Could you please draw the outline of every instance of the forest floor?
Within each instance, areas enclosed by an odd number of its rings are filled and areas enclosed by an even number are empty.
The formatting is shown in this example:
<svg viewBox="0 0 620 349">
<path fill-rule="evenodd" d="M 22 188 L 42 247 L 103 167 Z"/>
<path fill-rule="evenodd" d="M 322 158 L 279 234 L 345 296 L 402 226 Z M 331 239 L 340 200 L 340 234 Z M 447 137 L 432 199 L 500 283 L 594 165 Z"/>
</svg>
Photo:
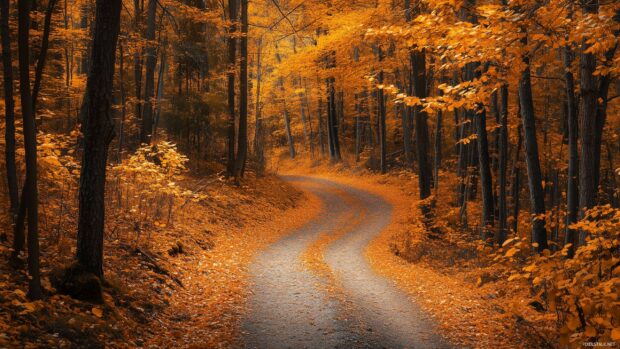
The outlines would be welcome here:
<svg viewBox="0 0 620 349">
<path fill-rule="evenodd" d="M 5 262 L 11 250 L 7 242 L 0 243 L 0 348 L 25 347 L 95 348 L 112 347 L 186 348 L 273 347 L 403 347 L 403 343 L 415 343 L 415 347 L 528 348 L 553 348 L 545 334 L 555 332 L 526 301 L 529 290 L 509 286 L 472 242 L 455 230 L 438 239 L 428 239 L 418 207 L 415 174 L 396 170 L 382 176 L 354 166 L 313 163 L 303 158 L 293 161 L 279 161 L 272 168 L 284 177 L 270 176 L 258 179 L 250 174 L 241 187 L 212 175 L 201 179 L 186 178 L 181 185 L 204 194 L 206 199 L 177 205 L 171 223 L 154 222 L 137 226 L 121 216 L 109 216 L 105 247 L 105 273 L 104 303 L 96 304 L 79 301 L 55 292 L 53 282 L 55 271 L 73 260 L 75 242 L 74 223 L 75 206 L 65 210 L 70 222 L 51 230 L 44 224 L 41 238 L 43 283 L 47 291 L 45 300 L 30 303 L 26 298 L 26 275 L 22 270 L 16 271 Z M 437 221 L 453 221 L 455 213 L 447 196 L 436 207 Z M 474 205 L 470 217 L 478 216 Z"/>
<path fill-rule="evenodd" d="M 29 302 L 26 298 L 26 277 L 23 271 L 15 271 L 6 263 L 10 250 L 7 242 L 0 245 L 0 348 L 42 348 L 47 347 L 70 348 L 136 347 L 163 348 L 227 348 L 235 340 L 248 289 L 248 266 L 255 253 L 313 217 L 320 211 L 320 203 L 312 196 L 306 195 L 275 176 L 256 179 L 251 174 L 241 187 L 212 176 L 207 183 L 200 182 L 200 191 L 208 197 L 198 203 L 191 202 L 176 211 L 172 224 L 151 224 L 135 231 L 128 222 L 123 222 L 114 217 L 109 218 L 112 233 L 107 234 L 105 244 L 105 282 L 103 305 L 83 302 L 55 292 L 51 280 L 58 265 L 69 263 L 74 253 L 75 236 L 69 227 L 60 237 L 42 231 L 42 262 L 43 284 L 48 293 L 43 301 Z M 198 181 L 189 177 L 183 185 L 196 187 Z"/>
</svg>

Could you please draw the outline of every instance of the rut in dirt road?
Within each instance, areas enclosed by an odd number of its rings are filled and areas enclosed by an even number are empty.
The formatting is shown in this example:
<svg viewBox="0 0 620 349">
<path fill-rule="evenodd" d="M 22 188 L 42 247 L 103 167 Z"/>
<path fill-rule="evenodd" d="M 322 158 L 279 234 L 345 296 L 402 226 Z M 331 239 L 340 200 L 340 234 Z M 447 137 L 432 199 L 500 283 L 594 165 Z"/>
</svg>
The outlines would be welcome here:
<svg viewBox="0 0 620 349">
<path fill-rule="evenodd" d="M 285 238 L 272 245 L 257 257 L 250 269 L 252 275 L 253 287 L 249 302 L 249 312 L 242 325 L 241 348 L 449 348 L 448 344 L 435 332 L 433 322 L 402 292 L 395 287 L 392 282 L 374 273 L 365 258 L 364 251 L 370 240 L 384 229 L 391 220 L 391 206 L 379 197 L 344 185 L 325 180 L 308 177 L 286 177 L 286 179 L 316 195 L 323 203 L 322 213 L 315 219 Z M 330 281 L 313 273 L 303 265 L 301 256 L 311 244 L 323 234 L 336 234 L 345 228 L 347 232 L 325 249 L 325 261 L 334 275 L 338 286 L 338 297 L 329 292 Z M 356 221 L 351 222 L 351 217 L 358 217 Z"/>
</svg>

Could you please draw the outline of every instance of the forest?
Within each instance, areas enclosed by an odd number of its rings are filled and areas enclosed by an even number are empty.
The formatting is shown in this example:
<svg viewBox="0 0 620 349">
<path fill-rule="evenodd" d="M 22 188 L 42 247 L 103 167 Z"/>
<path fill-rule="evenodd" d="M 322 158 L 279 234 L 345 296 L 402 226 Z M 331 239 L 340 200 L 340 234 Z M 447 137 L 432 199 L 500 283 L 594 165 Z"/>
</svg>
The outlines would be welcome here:
<svg viewBox="0 0 620 349">
<path fill-rule="evenodd" d="M 620 347 L 620 2 L 611 0 L 0 0 L 0 38 L 2 65 L 0 188 L 0 348 L 567 348 Z"/>
</svg>

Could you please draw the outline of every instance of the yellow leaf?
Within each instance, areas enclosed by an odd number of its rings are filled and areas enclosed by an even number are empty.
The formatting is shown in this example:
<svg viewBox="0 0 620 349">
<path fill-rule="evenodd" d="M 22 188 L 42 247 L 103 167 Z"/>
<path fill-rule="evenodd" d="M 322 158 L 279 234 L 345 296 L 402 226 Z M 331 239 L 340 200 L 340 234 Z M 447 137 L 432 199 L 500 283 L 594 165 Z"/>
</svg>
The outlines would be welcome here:
<svg viewBox="0 0 620 349">
<path fill-rule="evenodd" d="M 515 241 L 515 238 L 513 238 L 506 240 L 502 245 L 502 247 L 504 247 L 511 243 Z"/>
<path fill-rule="evenodd" d="M 93 307 L 91 311 L 96 317 L 101 318 L 103 315 L 103 310 L 99 308 L 95 307 Z"/>
<path fill-rule="evenodd" d="M 30 302 L 21 304 L 25 309 L 22 313 L 30 313 L 35 311 L 36 310 L 36 306 L 34 303 Z"/>
<path fill-rule="evenodd" d="M 506 252 L 505 256 L 507 257 L 511 257 L 515 255 L 515 254 L 519 252 L 519 250 L 515 248 L 512 248 Z"/>
<path fill-rule="evenodd" d="M 25 292 L 21 291 L 23 290 L 17 289 L 13 292 L 16 294 L 20 297 L 25 298 L 26 296 Z"/>
<path fill-rule="evenodd" d="M 595 328 L 590 326 L 586 326 L 585 333 L 586 336 L 589 337 L 595 337 L 597 334 L 597 332 Z"/>
</svg>

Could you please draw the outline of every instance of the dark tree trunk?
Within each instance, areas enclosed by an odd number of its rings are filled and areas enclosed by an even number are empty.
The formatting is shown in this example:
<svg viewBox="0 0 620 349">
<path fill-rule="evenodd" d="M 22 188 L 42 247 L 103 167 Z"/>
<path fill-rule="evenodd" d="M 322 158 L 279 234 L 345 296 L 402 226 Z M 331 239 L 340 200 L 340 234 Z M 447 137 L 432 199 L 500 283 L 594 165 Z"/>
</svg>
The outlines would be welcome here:
<svg viewBox="0 0 620 349">
<path fill-rule="evenodd" d="M 146 52 L 145 90 L 144 99 L 144 108 L 142 118 L 140 137 L 141 144 L 150 144 L 153 132 L 153 126 L 154 122 L 153 113 L 153 101 L 155 88 L 155 84 L 154 80 L 157 57 L 156 56 L 156 47 L 155 42 L 157 0 L 149 0 L 147 10 L 147 24 L 146 37 L 147 41 Z"/>
<path fill-rule="evenodd" d="M 327 132 L 330 155 L 331 160 L 336 161 L 340 161 L 341 159 L 338 126 L 338 119 L 336 102 L 335 81 L 335 77 L 327 77 L 326 83 L 328 96 L 328 109 Z M 331 52 L 326 58 L 326 69 L 334 69 L 336 66 L 335 52 Z"/>
<path fill-rule="evenodd" d="M 415 120 L 416 132 L 415 132 L 418 167 L 419 195 L 422 200 L 428 198 L 431 194 L 431 182 L 432 176 L 429 158 L 429 139 L 427 119 L 427 113 L 421 109 L 418 105 L 415 109 Z M 413 94 L 418 98 L 422 99 L 427 97 L 426 61 L 426 56 L 423 49 L 418 51 L 412 51 L 410 54 L 410 61 L 414 79 Z M 430 210 L 430 207 L 425 208 Z"/>
<path fill-rule="evenodd" d="M 434 164 L 434 185 L 435 195 L 437 198 L 439 187 L 439 168 L 441 167 L 442 155 L 442 124 L 443 112 L 439 111 L 436 117 L 435 133 L 434 148 L 435 155 Z"/>
<path fill-rule="evenodd" d="M 602 138 L 606 121 L 607 115 L 608 96 L 609 88 L 613 78 L 609 73 L 599 75 L 598 92 L 596 116 L 596 130 L 594 140 L 595 155 L 594 162 L 594 181 L 598 187 L 600 181 Z M 605 63 L 608 67 L 611 61 L 612 63 L 619 44 L 617 43 L 605 53 Z M 618 9 L 614 16 L 614 20 L 618 26 L 620 28 L 620 9 Z M 616 37 L 620 36 L 620 29 L 614 31 L 614 36 Z M 595 11 L 593 8 L 591 11 Z"/>
<path fill-rule="evenodd" d="M 162 47 L 161 52 L 159 68 L 155 101 L 155 106 L 153 114 L 152 141 L 156 141 L 157 137 L 157 130 L 160 122 L 162 99 L 163 99 L 165 82 L 165 76 L 167 68 L 167 41 L 165 38 Z M 199 136 L 201 128 L 197 127 L 197 132 Z"/>
<path fill-rule="evenodd" d="M 303 129 L 304 139 L 306 143 L 305 145 L 310 154 L 313 155 L 312 142 L 309 132 L 308 121 L 306 115 L 304 92 L 302 92 L 299 96 L 300 117 Z M 302 78 L 299 78 L 300 84 L 300 89 L 303 85 L 301 84 Z"/>
<path fill-rule="evenodd" d="M 123 46 L 119 44 L 119 59 L 120 63 L 119 68 L 119 80 L 121 111 L 121 116 L 119 122 L 119 135 L 117 155 L 117 160 L 120 164 L 122 160 L 122 152 L 124 140 L 124 126 L 126 115 L 126 110 L 125 99 L 126 101 L 124 78 L 124 53 Z"/>
<path fill-rule="evenodd" d="M 512 229 L 514 234 L 517 234 L 518 228 L 518 219 L 520 211 L 520 188 L 521 170 L 519 164 L 519 160 L 523 144 L 522 129 L 521 127 L 517 127 L 517 146 L 514 153 L 514 157 L 512 169 L 512 186 L 511 190 L 513 209 L 513 214 Z M 519 103 L 519 109 L 518 116 L 522 118 L 521 114 L 520 101 Z"/>
<path fill-rule="evenodd" d="M 289 154 L 292 160 L 296 157 L 296 153 L 294 141 L 291 130 L 290 119 L 288 111 L 286 104 L 286 102 L 284 102 L 284 107 L 283 114 L 285 125 L 285 131 L 289 148 Z"/>
<path fill-rule="evenodd" d="M 335 79 L 333 76 L 330 81 L 331 88 L 330 97 L 331 105 L 330 105 L 332 117 L 332 140 L 334 147 L 334 160 L 339 161 L 341 160 L 340 141 L 339 133 L 339 129 L 341 125 L 338 120 L 337 106 L 336 102 L 335 83 Z M 334 59 L 334 68 L 335 66 L 335 57 Z"/>
<path fill-rule="evenodd" d="M 491 175 L 490 162 L 487 133 L 486 128 L 486 113 L 483 106 L 479 105 L 475 116 L 478 139 L 477 140 L 480 177 L 482 200 L 482 222 L 484 226 L 483 229 L 485 239 L 490 238 L 491 233 L 488 229 L 494 225 L 494 212 L 493 189 L 492 179 Z"/>
<path fill-rule="evenodd" d="M 380 151 L 380 169 L 381 173 L 387 173 L 387 161 L 386 157 L 387 151 L 387 143 L 386 116 L 385 99 L 384 92 L 383 88 L 379 88 L 377 92 L 378 110 L 378 115 L 379 119 L 378 124 L 379 129 Z M 383 70 L 379 71 L 379 76 L 378 80 L 379 84 L 383 84 L 384 76 Z M 381 57 L 382 53 L 379 53 Z M 382 58 L 380 58 L 381 62 Z"/>
<path fill-rule="evenodd" d="M 142 119 L 142 78 L 143 60 L 142 53 L 136 49 L 134 56 L 134 69 L 135 91 L 135 96 L 137 100 L 135 107 L 135 117 L 138 121 Z M 142 23 L 142 8 L 140 4 L 140 0 L 134 0 L 134 23 L 135 29 L 137 33 L 142 33 L 141 25 Z"/>
<path fill-rule="evenodd" d="M 402 126 L 403 130 L 403 138 L 405 158 L 408 168 L 413 168 L 412 136 L 412 123 L 414 112 L 414 108 L 410 106 L 405 106 L 405 110 L 403 114 Z M 408 70 L 409 72 L 409 77 L 406 90 L 408 95 L 413 95 L 414 85 L 414 80 L 413 71 L 410 66 Z M 405 0 L 405 18 L 407 22 L 411 22 L 413 18 L 413 13 L 410 0 Z"/>
<path fill-rule="evenodd" d="M 327 132 L 326 131 L 327 138 L 327 142 L 330 158 L 333 160 L 335 156 L 335 151 L 333 139 L 333 119 L 334 117 L 332 113 L 332 97 L 330 79 L 328 78 L 325 83 L 327 94 L 327 126 L 326 124 Z"/>
<path fill-rule="evenodd" d="M 91 66 L 87 81 L 87 97 L 86 116 L 83 126 L 84 140 L 84 151 L 80 178 L 77 247 L 76 259 L 82 270 L 103 278 L 103 244 L 105 209 L 105 190 L 106 168 L 109 145 L 114 135 L 114 127 L 111 115 L 112 90 L 115 65 L 116 48 L 120 27 L 121 0 L 97 0 L 96 7 L 96 20 L 92 47 Z"/>
<path fill-rule="evenodd" d="M 243 170 L 245 166 L 247 155 L 247 146 L 248 148 L 247 133 L 248 105 L 248 40 L 247 36 L 248 32 L 248 0 L 241 0 L 241 31 L 242 33 L 240 45 L 240 82 L 239 86 L 240 90 L 239 123 L 238 138 L 238 145 L 235 168 L 235 178 L 238 182 L 243 174 Z"/>
<path fill-rule="evenodd" d="M 355 124 L 355 161 L 357 164 L 360 160 L 361 144 L 361 133 L 362 129 L 361 124 L 361 116 L 359 110 L 359 105 L 356 105 L 356 109 Z"/>
<path fill-rule="evenodd" d="M 262 38 L 259 38 L 257 42 L 256 85 L 255 115 L 255 129 L 254 148 L 257 164 L 257 175 L 263 175 L 265 167 L 264 144 L 264 129 L 261 113 L 261 103 L 260 99 L 261 95 L 262 65 Z"/>
<path fill-rule="evenodd" d="M 465 144 L 464 140 L 468 135 L 469 122 L 466 119 L 467 113 L 463 112 L 459 114 L 463 116 L 457 124 L 457 147 L 458 153 L 457 174 L 459 178 L 459 182 L 457 188 L 457 205 L 462 206 L 465 200 L 466 184 L 467 173 L 469 164 L 468 162 L 471 145 L 469 144 Z M 458 117 L 459 113 L 455 111 L 455 117 Z"/>
<path fill-rule="evenodd" d="M 229 0 L 229 19 L 231 23 L 229 30 L 228 45 L 228 71 L 227 75 L 228 85 L 228 114 L 227 137 L 227 176 L 230 177 L 234 176 L 235 158 L 235 137 L 236 133 L 235 126 L 235 90 L 236 56 L 237 41 L 235 33 L 237 29 L 237 0 Z"/>
<path fill-rule="evenodd" d="M 525 142 L 525 149 L 532 216 L 532 242 L 538 243 L 538 251 L 540 252 L 548 248 L 545 224 L 545 211 L 544 192 L 542 186 L 542 179 L 539 156 L 534 108 L 531 85 L 530 59 L 527 54 L 523 56 L 523 60 L 525 67 L 522 73 L 519 83 L 519 91 Z M 527 35 L 523 40 L 524 46 L 527 46 Z"/>
<path fill-rule="evenodd" d="M 313 160 L 315 151 L 314 140 L 314 132 L 313 130 L 311 112 L 308 97 L 308 90 L 307 83 L 303 79 L 303 84 L 304 90 L 302 104 L 302 116 L 305 120 L 304 110 L 306 110 L 308 114 L 307 123 L 308 123 L 309 133 L 308 138 L 311 156 Z M 305 128 L 305 121 L 304 122 L 304 130 Z"/>
<path fill-rule="evenodd" d="M 46 61 L 49 44 L 49 39 L 51 28 L 51 22 L 53 13 L 57 0 L 49 0 L 45 15 L 43 35 L 42 38 L 42 43 L 35 71 L 35 78 L 32 93 L 32 111 L 36 116 L 36 106 L 41 84 Z"/>
<path fill-rule="evenodd" d="M 29 299 L 40 299 L 42 295 L 40 279 L 38 226 L 38 199 L 37 176 L 37 153 L 36 130 L 34 115 L 32 108 L 32 99 L 30 87 L 30 64 L 29 59 L 30 55 L 29 42 L 30 16 L 30 0 L 18 0 L 18 42 L 19 64 L 20 88 L 21 106 L 23 122 L 26 164 L 26 179 L 24 200 L 28 218 L 28 251 Z"/>
<path fill-rule="evenodd" d="M 580 119 L 581 123 L 580 131 L 581 145 L 579 173 L 579 204 L 582 217 L 588 209 L 592 208 L 596 203 L 598 185 L 595 174 L 596 168 L 596 149 L 595 140 L 597 128 L 596 117 L 598 90 L 598 79 L 593 74 L 596 68 L 596 60 L 594 54 L 586 53 L 582 53 L 580 61 L 581 79 L 580 85 L 581 97 L 581 115 Z M 582 50 L 584 51 L 588 48 L 584 42 Z M 581 237 L 579 242 L 583 242 L 585 237 Z"/>
<path fill-rule="evenodd" d="M 508 85 L 504 84 L 500 89 L 499 103 L 500 109 L 500 120 L 499 143 L 499 162 L 498 166 L 499 178 L 498 182 L 499 190 L 498 198 L 499 228 L 497 236 L 497 242 L 500 247 L 503 244 L 507 236 L 507 196 L 506 192 L 507 180 L 508 145 Z"/>
<path fill-rule="evenodd" d="M 17 179 L 16 160 L 15 149 L 16 151 L 15 130 L 15 105 L 13 93 L 14 83 L 12 60 L 11 43 L 9 23 L 10 0 L 2 0 L 0 4 L 0 32 L 2 44 L 3 82 L 4 88 L 5 110 L 5 156 L 7 179 L 10 203 L 11 217 L 14 224 L 15 222 L 19 205 L 19 192 Z M 24 240 L 23 231 L 20 237 L 15 236 L 14 239 Z"/>
<path fill-rule="evenodd" d="M 318 134 L 320 149 L 321 156 L 325 156 L 326 149 L 325 148 L 324 134 L 324 130 L 323 109 L 323 101 L 322 96 L 319 96 L 318 101 L 318 119 L 319 123 L 318 124 Z"/>
<path fill-rule="evenodd" d="M 285 82 L 284 77 L 280 76 L 278 82 L 282 98 L 283 110 L 283 114 L 285 130 L 286 135 L 289 148 L 289 154 L 292 160 L 296 157 L 296 153 L 293 135 L 292 135 L 290 118 L 287 106 L 285 95 Z M 277 51 L 277 44 L 276 47 L 276 59 L 278 63 L 281 63 L 281 57 Z"/>
<path fill-rule="evenodd" d="M 570 228 L 570 225 L 576 223 L 578 219 L 579 205 L 578 192 L 579 170 L 578 137 L 578 114 L 575 92 L 574 76 L 570 70 L 572 64 L 573 54 L 569 47 L 565 47 L 563 53 L 565 85 L 567 100 L 568 148 L 568 172 L 567 176 L 568 186 L 566 195 L 567 199 L 566 229 L 565 240 L 565 244 L 572 244 L 568 251 L 569 258 L 574 255 L 577 234 L 577 230 Z"/>
</svg>

